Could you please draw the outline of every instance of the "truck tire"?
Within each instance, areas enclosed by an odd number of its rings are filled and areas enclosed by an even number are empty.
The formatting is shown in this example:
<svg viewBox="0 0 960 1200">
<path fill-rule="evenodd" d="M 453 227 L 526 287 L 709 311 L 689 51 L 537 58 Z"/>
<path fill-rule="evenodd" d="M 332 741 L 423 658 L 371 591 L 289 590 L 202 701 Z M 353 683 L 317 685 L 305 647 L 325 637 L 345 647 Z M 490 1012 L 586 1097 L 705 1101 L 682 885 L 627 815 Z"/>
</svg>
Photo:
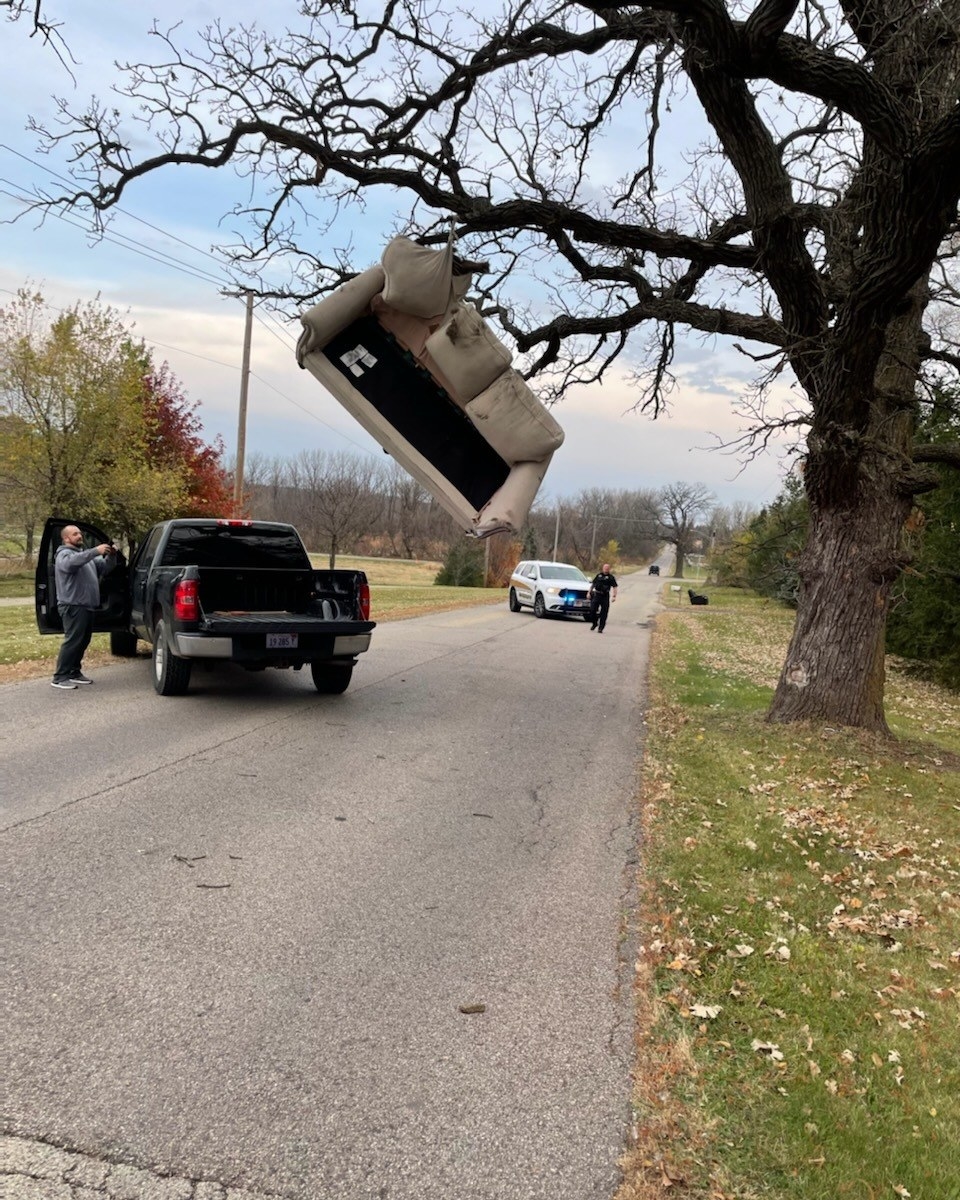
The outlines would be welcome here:
<svg viewBox="0 0 960 1200">
<path fill-rule="evenodd" d="M 535 598 L 534 605 L 534 613 L 537 618 L 545 618 L 547 615 L 546 605 L 542 593 L 538 592 Z"/>
<path fill-rule="evenodd" d="M 351 681 L 354 664 L 350 663 L 342 664 L 323 661 L 314 661 L 310 664 L 313 681 L 317 691 L 323 694 L 341 694 L 345 692 Z"/>
<path fill-rule="evenodd" d="M 508 603 L 510 611 L 514 613 L 521 611 L 521 605 L 517 597 L 515 589 L 511 587 L 509 591 Z"/>
<path fill-rule="evenodd" d="M 138 639 L 136 635 L 128 631 L 115 631 L 110 633 L 110 653 L 117 657 L 131 658 L 136 656 Z"/>
<path fill-rule="evenodd" d="M 171 652 L 169 640 L 163 621 L 159 620 L 155 625 L 152 660 L 154 686 L 157 693 L 163 696 L 183 695 L 187 690 L 189 685 L 192 665 L 190 661 L 176 656 Z"/>
</svg>

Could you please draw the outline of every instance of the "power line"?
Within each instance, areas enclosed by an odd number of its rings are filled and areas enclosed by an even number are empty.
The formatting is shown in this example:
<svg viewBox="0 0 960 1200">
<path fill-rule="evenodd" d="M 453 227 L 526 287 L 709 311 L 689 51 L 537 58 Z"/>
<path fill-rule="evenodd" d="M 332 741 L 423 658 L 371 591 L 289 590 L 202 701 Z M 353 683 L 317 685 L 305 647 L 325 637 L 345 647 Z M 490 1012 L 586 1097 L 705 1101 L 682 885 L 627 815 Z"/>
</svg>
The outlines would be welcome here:
<svg viewBox="0 0 960 1200">
<path fill-rule="evenodd" d="M 197 268 L 158 249 L 149 251 L 134 243 L 124 234 L 102 232 L 100 238 L 147 259 L 172 268 L 204 282 L 223 287 L 231 285 L 234 281 L 217 277 L 201 268 Z M 291 405 L 329 430 L 368 457 L 374 458 L 370 451 L 339 430 L 255 372 L 250 371 L 251 376 L 264 386 L 269 388 Z M 272 314 L 254 313 L 255 317 L 261 326 L 287 349 L 295 345 L 297 340 L 289 330 L 282 327 Z M 181 238 L 118 206 L 117 211 L 162 235 L 215 262 L 220 262 L 212 253 L 202 250 Z M 234 371 L 241 370 L 236 364 L 226 363 L 192 351 L 144 337 L 142 340 L 152 346 L 183 354 Z M 0 148 L 43 171 L 60 182 L 69 185 L 71 181 L 51 170 L 43 164 L 0 142 Z M 64 223 L 85 233 L 91 231 L 80 222 L 74 221 L 55 209 L 47 210 Z M 28 205 L 33 202 L 28 196 L 0 189 L 1 193 L 21 204 Z M 0 182 L 19 190 L 19 185 L 0 176 Z M 62 314 L 65 310 L 44 302 L 45 307 Z M 11 295 L 17 295 L 8 289 L 0 289 Z"/>
<path fill-rule="evenodd" d="M 289 403 L 354 446 L 365 455 L 372 458 L 376 457 L 366 448 L 355 442 L 348 436 L 287 395 L 273 384 L 259 375 L 255 372 L 251 372 L 251 376 L 267 387 L 274 391 Z"/>
<path fill-rule="evenodd" d="M 295 400 L 270 381 L 251 370 L 251 377 L 257 379 L 259 383 L 274 392 L 292 406 L 311 418 L 354 447 L 364 455 L 372 458 L 376 457 L 367 449 L 309 409 Z M 157 341 L 143 336 L 142 341 L 154 347 L 170 350 L 182 354 L 234 371 L 239 371 L 240 367 L 236 364 L 227 363 L 186 349 Z M 63 315 L 67 310 L 43 300 L 43 307 Z M 10 289 L 0 287 L 0 292 L 16 297 L 17 293 Z"/>
<path fill-rule="evenodd" d="M 217 257 L 211 251 L 205 251 L 174 234 L 155 225 L 119 206 L 115 206 L 115 210 L 135 221 L 181 244 L 197 253 L 209 258 L 219 264 Z M 53 171 L 46 165 L 1 142 L 0 149 L 4 150 L 39 169 L 58 181 L 70 186 L 71 180 Z"/>
<path fill-rule="evenodd" d="M 104 232 L 99 235 L 99 240 L 109 242 L 142 257 L 172 268 L 207 283 L 211 283 L 221 287 L 227 286 L 232 282 L 223 278 L 218 278 L 200 268 L 196 268 L 157 248 L 148 249 L 134 242 L 125 235 L 114 232 Z M 72 227 L 89 234 L 89 229 L 80 222 L 72 220 L 63 213 L 52 210 L 50 214 Z M 0 188 L 0 194 L 5 195 L 26 207 L 31 202 L 26 196 Z M 19 186 L 10 180 L 0 177 L 0 182 L 11 187 Z"/>
</svg>

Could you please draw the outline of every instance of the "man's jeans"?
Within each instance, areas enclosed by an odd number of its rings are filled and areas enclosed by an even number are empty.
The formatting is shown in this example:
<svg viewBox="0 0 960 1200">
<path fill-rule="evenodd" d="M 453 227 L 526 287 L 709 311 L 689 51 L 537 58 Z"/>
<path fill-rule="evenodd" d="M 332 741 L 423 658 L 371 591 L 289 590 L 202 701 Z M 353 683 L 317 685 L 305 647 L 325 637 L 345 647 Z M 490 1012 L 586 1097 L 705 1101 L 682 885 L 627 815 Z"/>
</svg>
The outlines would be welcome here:
<svg viewBox="0 0 960 1200">
<path fill-rule="evenodd" d="M 60 604 L 57 608 L 61 616 L 64 630 L 64 640 L 59 653 L 54 675 L 54 681 L 62 681 L 75 677 L 81 673 L 82 658 L 92 638 L 94 614 L 92 610 L 79 605 Z"/>
</svg>

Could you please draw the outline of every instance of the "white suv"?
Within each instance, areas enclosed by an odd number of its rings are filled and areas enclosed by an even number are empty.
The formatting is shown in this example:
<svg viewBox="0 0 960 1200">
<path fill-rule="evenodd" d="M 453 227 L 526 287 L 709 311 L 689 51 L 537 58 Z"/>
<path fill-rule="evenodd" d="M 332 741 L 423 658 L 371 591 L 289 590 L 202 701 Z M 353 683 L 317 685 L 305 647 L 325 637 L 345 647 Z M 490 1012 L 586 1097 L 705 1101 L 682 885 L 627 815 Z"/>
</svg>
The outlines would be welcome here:
<svg viewBox="0 0 960 1200">
<path fill-rule="evenodd" d="M 569 564 L 541 561 L 524 561 L 519 563 L 511 575 L 508 600 L 510 611 L 518 612 L 524 607 L 532 607 L 535 615 L 542 618 L 550 614 L 581 616 L 586 620 L 590 618 L 589 579 L 579 568 Z"/>
</svg>

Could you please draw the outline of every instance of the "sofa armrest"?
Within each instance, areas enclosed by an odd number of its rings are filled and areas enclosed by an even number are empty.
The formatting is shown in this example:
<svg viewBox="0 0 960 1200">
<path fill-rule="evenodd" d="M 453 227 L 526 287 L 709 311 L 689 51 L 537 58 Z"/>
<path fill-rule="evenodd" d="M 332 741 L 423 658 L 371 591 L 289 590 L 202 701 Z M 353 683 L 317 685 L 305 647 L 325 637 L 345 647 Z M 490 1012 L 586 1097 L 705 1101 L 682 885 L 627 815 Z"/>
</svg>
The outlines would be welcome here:
<svg viewBox="0 0 960 1200">
<path fill-rule="evenodd" d="M 474 533 L 481 538 L 503 531 L 518 533 L 522 530 L 552 457 L 548 456 L 540 462 L 521 462 L 514 465 L 505 481 L 474 518 Z"/>
<path fill-rule="evenodd" d="M 381 265 L 375 265 L 350 280 L 310 309 L 301 316 L 301 323 L 304 327 L 297 344 L 297 360 L 302 369 L 307 354 L 320 350 L 341 331 L 366 312 L 373 297 L 383 290 L 385 274 Z"/>
</svg>

